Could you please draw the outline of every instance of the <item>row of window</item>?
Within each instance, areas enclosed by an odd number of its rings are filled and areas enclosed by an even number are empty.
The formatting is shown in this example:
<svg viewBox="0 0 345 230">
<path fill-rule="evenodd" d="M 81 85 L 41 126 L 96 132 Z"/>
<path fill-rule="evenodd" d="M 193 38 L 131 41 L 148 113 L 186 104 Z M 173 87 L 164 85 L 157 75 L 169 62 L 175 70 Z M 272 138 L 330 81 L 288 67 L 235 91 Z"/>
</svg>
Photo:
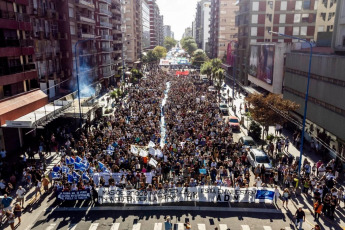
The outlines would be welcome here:
<svg viewBox="0 0 345 230">
<path fill-rule="evenodd" d="M 302 1 L 297 1 L 295 2 L 295 6 L 294 10 L 309 10 L 310 8 L 310 0 L 306 0 Z M 286 11 L 287 9 L 287 5 L 288 1 L 281 1 L 280 8 L 281 11 Z M 259 2 L 253 2 L 252 7 L 252 11 L 259 11 Z M 273 9 L 273 1 L 268 1 L 267 3 L 270 8 Z M 315 10 L 317 10 L 318 1 L 316 0 L 315 0 L 314 9 Z"/>
</svg>

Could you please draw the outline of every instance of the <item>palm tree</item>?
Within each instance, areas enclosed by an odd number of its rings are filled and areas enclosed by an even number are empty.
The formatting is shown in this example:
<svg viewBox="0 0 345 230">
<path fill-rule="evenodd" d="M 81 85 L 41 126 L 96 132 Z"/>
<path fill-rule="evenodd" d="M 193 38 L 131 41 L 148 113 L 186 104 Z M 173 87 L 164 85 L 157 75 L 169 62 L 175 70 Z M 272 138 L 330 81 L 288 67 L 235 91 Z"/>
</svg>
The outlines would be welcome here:
<svg viewBox="0 0 345 230">
<path fill-rule="evenodd" d="M 225 76 L 225 70 L 221 68 L 218 68 L 215 72 L 216 87 L 218 94 L 219 99 L 220 97 L 220 91 L 223 80 L 224 82 Z"/>
<path fill-rule="evenodd" d="M 206 74 L 209 79 L 210 79 L 210 78 L 212 74 L 212 63 L 210 61 L 206 61 L 208 62 L 203 63 L 201 67 L 201 74 Z"/>
</svg>

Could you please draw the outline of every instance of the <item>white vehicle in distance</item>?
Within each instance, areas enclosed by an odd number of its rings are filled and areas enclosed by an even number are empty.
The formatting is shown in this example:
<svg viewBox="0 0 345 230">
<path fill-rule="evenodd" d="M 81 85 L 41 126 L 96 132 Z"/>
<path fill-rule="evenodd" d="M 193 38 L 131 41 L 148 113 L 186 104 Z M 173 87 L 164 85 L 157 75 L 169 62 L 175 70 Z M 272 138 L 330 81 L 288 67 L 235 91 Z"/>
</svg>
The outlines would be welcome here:
<svg viewBox="0 0 345 230">
<path fill-rule="evenodd" d="M 271 172 L 273 168 L 272 167 L 271 162 L 269 158 L 265 152 L 259 149 L 250 149 L 248 156 L 247 155 L 248 160 L 251 165 L 253 170 L 259 165 L 261 167 L 263 164 L 265 168 L 266 169 L 266 173 L 270 173 Z"/>
</svg>

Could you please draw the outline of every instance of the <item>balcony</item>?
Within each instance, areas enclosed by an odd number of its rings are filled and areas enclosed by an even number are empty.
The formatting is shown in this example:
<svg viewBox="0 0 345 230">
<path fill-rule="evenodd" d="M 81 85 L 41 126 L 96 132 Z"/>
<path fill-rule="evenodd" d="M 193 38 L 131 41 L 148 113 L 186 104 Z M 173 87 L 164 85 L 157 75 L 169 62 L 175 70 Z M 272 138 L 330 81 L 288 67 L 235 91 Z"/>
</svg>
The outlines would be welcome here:
<svg viewBox="0 0 345 230">
<path fill-rule="evenodd" d="M 110 4 L 112 3 L 112 0 L 99 0 L 99 2 L 102 2 Z"/>
<path fill-rule="evenodd" d="M 113 36 L 111 35 L 101 35 L 101 40 L 104 40 L 113 41 Z"/>
<path fill-rule="evenodd" d="M 87 39 L 90 38 L 94 38 L 95 36 L 96 35 L 89 33 L 91 32 L 78 32 L 78 38 L 83 38 Z"/>
<path fill-rule="evenodd" d="M 105 66 L 113 64 L 113 62 L 110 58 L 109 60 L 105 60 L 100 63 L 101 66 Z"/>
<path fill-rule="evenodd" d="M 9 67 L 0 67 L 0 76 L 11 75 L 28 71 L 35 70 L 35 64 L 31 63 L 31 64 L 22 65 Z"/>
<path fill-rule="evenodd" d="M 95 20 L 86 16 L 84 16 L 77 14 L 76 17 L 78 21 L 87 23 L 91 24 L 95 24 Z"/>
<path fill-rule="evenodd" d="M 108 22 L 100 22 L 100 26 L 102 27 L 106 27 L 111 29 L 112 28 L 112 24 Z"/>
<path fill-rule="evenodd" d="M 100 8 L 99 11 L 100 14 L 104 14 L 110 16 L 111 17 L 112 16 L 112 12 L 107 9 L 104 9 Z"/>
<path fill-rule="evenodd" d="M 102 47 L 100 48 L 101 52 L 111 52 L 112 50 L 112 48 L 110 47 Z"/>
<path fill-rule="evenodd" d="M 80 7 L 85 7 L 91 9 L 93 9 L 94 11 L 95 7 L 95 6 L 92 1 L 82 0 L 75 0 L 75 3 Z"/>
<path fill-rule="evenodd" d="M 109 78 L 115 75 L 115 70 L 110 70 L 112 71 L 103 72 L 103 78 Z"/>
</svg>

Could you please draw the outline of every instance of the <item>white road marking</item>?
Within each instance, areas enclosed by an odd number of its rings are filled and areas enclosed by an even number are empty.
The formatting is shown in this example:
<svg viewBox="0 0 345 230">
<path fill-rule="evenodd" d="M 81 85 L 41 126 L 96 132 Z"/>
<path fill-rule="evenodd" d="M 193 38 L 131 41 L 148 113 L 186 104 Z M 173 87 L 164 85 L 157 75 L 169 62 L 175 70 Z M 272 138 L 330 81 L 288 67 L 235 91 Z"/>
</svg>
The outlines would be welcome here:
<svg viewBox="0 0 345 230">
<path fill-rule="evenodd" d="M 241 225 L 242 229 L 243 230 L 250 230 L 250 227 L 247 225 Z"/>
<path fill-rule="evenodd" d="M 271 230 L 273 229 L 269 226 L 263 226 L 264 230 Z"/>
<path fill-rule="evenodd" d="M 163 224 L 161 223 L 155 223 L 154 228 L 154 230 L 162 230 Z"/>
<path fill-rule="evenodd" d="M 205 224 L 198 224 L 198 230 L 206 230 L 206 228 Z"/>
<path fill-rule="evenodd" d="M 52 223 L 45 229 L 47 230 L 51 230 L 55 229 L 56 223 Z"/>
<path fill-rule="evenodd" d="M 140 230 L 141 226 L 141 223 L 136 223 L 135 225 L 134 223 L 132 230 Z"/>
<path fill-rule="evenodd" d="M 182 223 L 177 223 L 176 225 L 175 223 L 175 228 L 173 229 L 178 230 L 184 230 L 184 224 Z"/>
<path fill-rule="evenodd" d="M 113 225 L 112 225 L 110 230 L 118 230 L 120 225 L 120 223 L 113 223 Z"/>
<path fill-rule="evenodd" d="M 96 230 L 99 224 L 100 223 L 92 223 L 89 229 L 90 230 Z"/>
<path fill-rule="evenodd" d="M 226 224 L 219 224 L 219 229 L 222 230 L 227 230 L 228 229 Z"/>
</svg>

